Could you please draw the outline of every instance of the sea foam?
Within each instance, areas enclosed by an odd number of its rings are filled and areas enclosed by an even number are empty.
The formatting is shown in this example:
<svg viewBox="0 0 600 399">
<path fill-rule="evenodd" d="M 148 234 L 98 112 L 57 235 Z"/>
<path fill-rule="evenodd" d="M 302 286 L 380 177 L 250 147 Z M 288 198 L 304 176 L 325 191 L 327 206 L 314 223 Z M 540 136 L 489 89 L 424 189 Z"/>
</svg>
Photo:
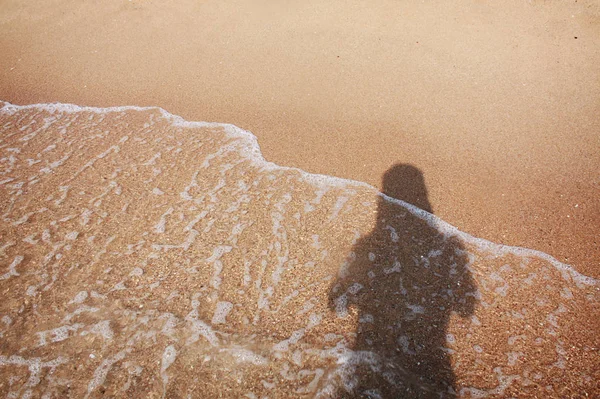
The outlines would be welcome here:
<svg viewBox="0 0 600 399">
<path fill-rule="evenodd" d="M 3 345 L 0 367 L 4 396 L 50 395 L 68 388 L 72 397 L 111 395 L 214 396 L 228 391 L 232 397 L 451 396 L 478 397 L 521 396 L 561 395 L 565 386 L 593 394 L 599 370 L 591 354 L 596 343 L 580 310 L 597 318 L 599 282 L 539 251 L 497 244 L 469 235 L 424 210 L 381 193 L 365 183 L 310 173 L 264 160 L 255 135 L 229 124 L 186 121 L 159 108 L 124 107 L 94 108 L 66 104 L 2 105 L 0 109 L 0 265 L 0 289 L 8 293 L 0 307 Z"/>
</svg>

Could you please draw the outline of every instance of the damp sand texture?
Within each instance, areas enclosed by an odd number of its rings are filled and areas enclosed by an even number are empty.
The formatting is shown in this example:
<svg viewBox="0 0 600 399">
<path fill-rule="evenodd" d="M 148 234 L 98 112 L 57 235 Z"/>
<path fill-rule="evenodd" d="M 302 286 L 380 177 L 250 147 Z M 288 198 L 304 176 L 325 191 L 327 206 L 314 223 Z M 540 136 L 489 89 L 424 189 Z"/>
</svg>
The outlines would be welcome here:
<svg viewBox="0 0 600 399">
<path fill-rule="evenodd" d="M 7 397 L 226 397 L 237 398 L 462 397 L 466 398 L 599 396 L 598 281 L 580 274 L 542 252 L 499 245 L 467 235 L 425 211 L 380 193 L 370 185 L 281 167 L 263 160 L 254 135 L 231 125 L 185 121 L 158 108 L 85 108 L 69 105 L 16 106 L 3 102 L 0 117 L 0 393 Z"/>
</svg>

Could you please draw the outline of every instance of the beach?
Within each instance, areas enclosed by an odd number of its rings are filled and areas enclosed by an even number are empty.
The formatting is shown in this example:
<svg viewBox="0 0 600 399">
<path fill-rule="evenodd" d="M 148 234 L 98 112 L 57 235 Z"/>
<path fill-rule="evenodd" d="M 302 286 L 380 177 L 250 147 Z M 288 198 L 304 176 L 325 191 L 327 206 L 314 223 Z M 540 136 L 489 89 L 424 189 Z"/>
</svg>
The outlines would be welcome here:
<svg viewBox="0 0 600 399">
<path fill-rule="evenodd" d="M 451 3 L 348 2 L 182 1 L 175 5 L 152 1 L 113 1 L 94 3 L 58 0 L 37 4 L 15 1 L 0 3 L 0 95 L 3 136 L 1 281 L 3 326 L 0 370 L 11 384 L 0 385 L 0 392 L 79 397 L 165 395 L 179 397 L 200 392 L 236 397 L 359 397 L 395 397 L 403 391 L 426 397 L 518 397 L 598 395 L 598 286 L 600 250 L 600 5 L 593 1 L 562 2 L 512 1 L 496 4 L 466 1 Z M 386 303 L 392 297 L 401 305 L 390 312 Z"/>
<path fill-rule="evenodd" d="M 410 163 L 423 170 L 435 213 L 466 232 L 494 241 L 541 250 L 577 267 L 581 272 L 598 277 L 600 208 L 598 194 L 600 78 L 599 9 L 597 2 L 557 3 L 514 1 L 497 5 L 462 2 L 452 5 L 440 2 L 411 4 L 352 2 L 180 2 L 175 6 L 145 1 L 112 1 L 101 5 L 63 1 L 32 5 L 16 1 L 2 4 L 2 50 L 0 92 L 3 100 L 18 104 L 58 102 L 95 106 L 160 106 L 187 119 L 232 123 L 256 134 L 266 158 L 278 164 L 298 167 L 308 171 L 363 181 L 379 187 L 384 171 L 396 162 Z"/>
<path fill-rule="evenodd" d="M 575 265 L 586 274 L 598 276 L 600 208 L 598 201 L 600 74 L 598 3 L 559 4 L 516 2 L 494 6 L 474 3 L 398 5 L 393 2 L 309 3 L 233 2 L 183 2 L 174 7 L 146 1 L 115 2 L 99 5 L 62 1 L 33 6 L 14 2 L 3 5 L 1 99 L 19 104 L 54 101 L 96 106 L 134 105 L 159 106 L 190 119 L 233 123 L 256 134 L 266 157 L 276 163 L 379 185 L 382 173 L 396 161 L 411 163 L 424 170 L 436 214 L 462 229 L 493 241 L 539 249 Z"/>
</svg>

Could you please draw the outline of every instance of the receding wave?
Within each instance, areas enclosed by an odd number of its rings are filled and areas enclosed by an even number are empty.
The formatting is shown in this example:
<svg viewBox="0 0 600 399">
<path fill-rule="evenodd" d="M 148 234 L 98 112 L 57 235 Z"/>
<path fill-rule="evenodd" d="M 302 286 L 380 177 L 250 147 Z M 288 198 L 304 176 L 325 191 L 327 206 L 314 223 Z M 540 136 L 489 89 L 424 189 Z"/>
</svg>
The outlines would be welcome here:
<svg viewBox="0 0 600 399">
<path fill-rule="evenodd" d="M 264 161 L 254 136 L 232 125 L 185 121 L 158 108 L 89 108 L 60 104 L 20 106 L 0 103 L 0 292 L 0 392 L 7 397 L 193 397 L 278 398 L 301 397 L 335 398 L 462 397 L 566 397 L 584 393 L 599 394 L 598 334 L 587 327 L 586 320 L 598 317 L 599 282 L 544 254 L 533 250 L 503 246 L 469 236 L 428 213 L 362 183 L 308 173 Z"/>
</svg>

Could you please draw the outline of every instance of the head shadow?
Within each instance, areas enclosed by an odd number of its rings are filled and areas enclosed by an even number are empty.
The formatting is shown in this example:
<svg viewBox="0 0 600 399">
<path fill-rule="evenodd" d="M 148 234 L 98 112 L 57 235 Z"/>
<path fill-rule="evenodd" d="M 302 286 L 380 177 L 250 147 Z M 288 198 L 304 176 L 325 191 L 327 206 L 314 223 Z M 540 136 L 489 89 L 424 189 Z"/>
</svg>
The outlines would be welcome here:
<svg viewBox="0 0 600 399">
<path fill-rule="evenodd" d="M 435 221 L 426 214 L 387 197 L 395 198 L 432 213 L 423 176 L 420 170 L 409 164 L 397 164 L 388 170 L 383 177 L 382 192 L 378 199 L 377 218 L 373 231 L 356 242 L 330 291 L 330 307 L 336 311 L 339 317 L 347 317 L 348 312 L 355 312 L 358 320 L 349 359 L 346 364 L 343 387 L 339 391 L 339 398 L 456 397 L 455 377 L 450 358 L 452 337 L 447 332 L 450 316 L 454 313 L 466 318 L 474 312 L 476 287 L 468 267 L 468 256 L 458 237 L 445 234 L 437 229 Z"/>
</svg>

